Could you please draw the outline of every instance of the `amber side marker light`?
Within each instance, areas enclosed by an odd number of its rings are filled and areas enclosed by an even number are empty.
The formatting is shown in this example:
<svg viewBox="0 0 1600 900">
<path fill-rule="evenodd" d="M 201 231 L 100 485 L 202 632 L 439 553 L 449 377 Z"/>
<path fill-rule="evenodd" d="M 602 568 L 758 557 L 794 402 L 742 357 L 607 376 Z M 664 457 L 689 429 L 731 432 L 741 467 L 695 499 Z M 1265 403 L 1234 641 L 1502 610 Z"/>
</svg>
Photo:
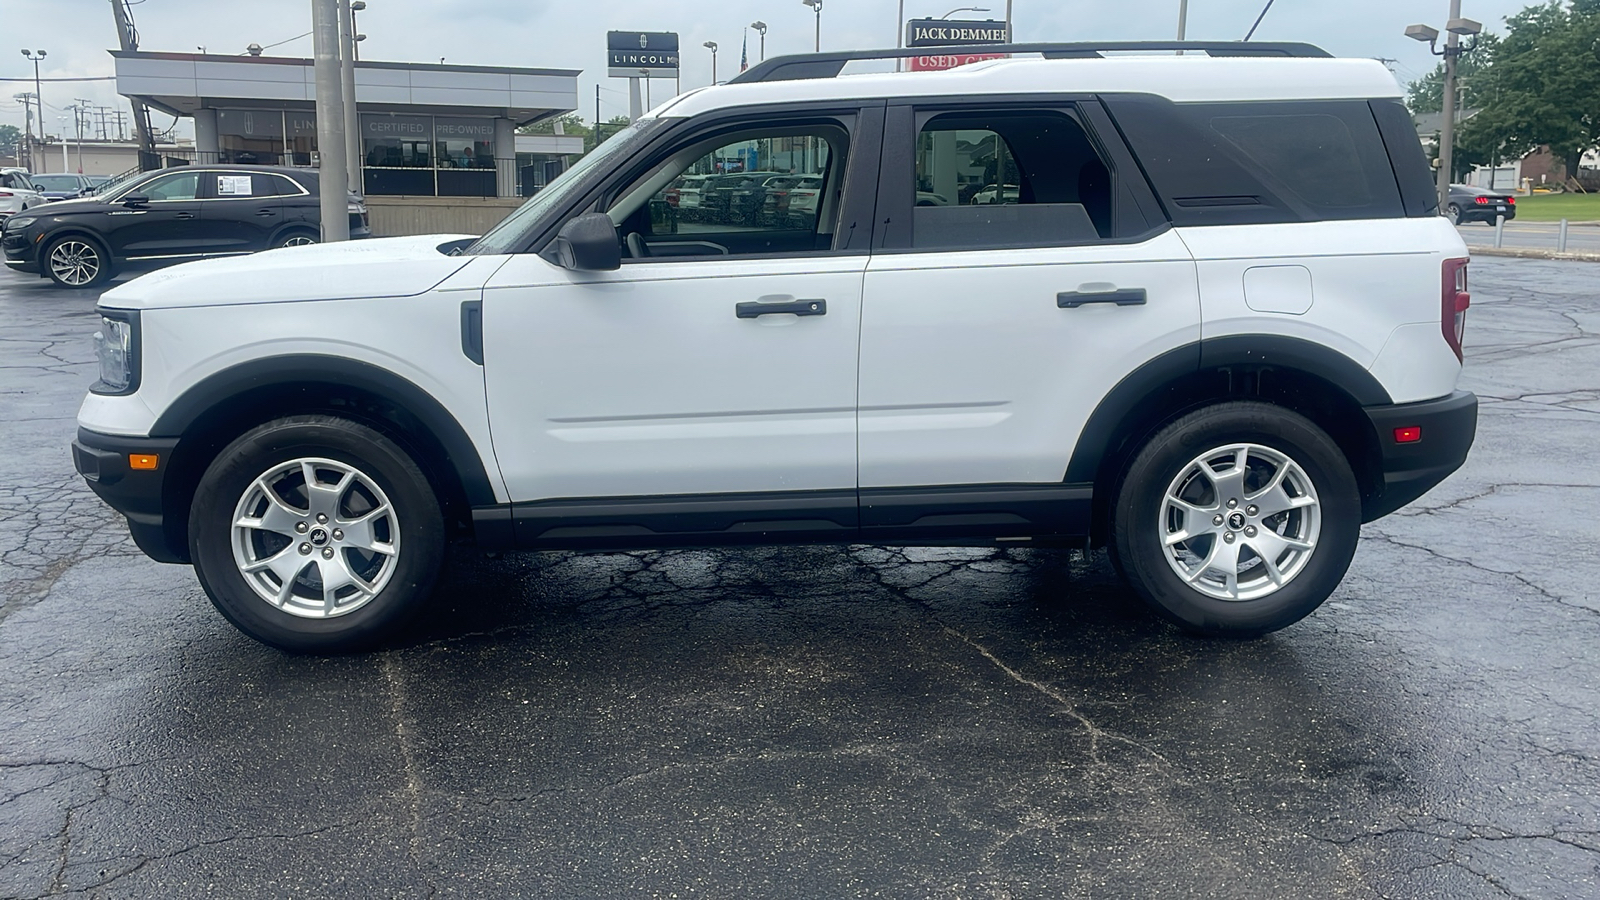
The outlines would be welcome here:
<svg viewBox="0 0 1600 900">
<path fill-rule="evenodd" d="M 159 454 L 129 454 L 128 461 L 130 469 L 137 470 L 154 470 L 158 468 L 159 462 Z"/>
<path fill-rule="evenodd" d="M 1420 427 L 1416 426 L 1402 427 L 1394 429 L 1394 440 L 1398 443 L 1411 443 L 1420 441 L 1422 435 Z"/>
</svg>

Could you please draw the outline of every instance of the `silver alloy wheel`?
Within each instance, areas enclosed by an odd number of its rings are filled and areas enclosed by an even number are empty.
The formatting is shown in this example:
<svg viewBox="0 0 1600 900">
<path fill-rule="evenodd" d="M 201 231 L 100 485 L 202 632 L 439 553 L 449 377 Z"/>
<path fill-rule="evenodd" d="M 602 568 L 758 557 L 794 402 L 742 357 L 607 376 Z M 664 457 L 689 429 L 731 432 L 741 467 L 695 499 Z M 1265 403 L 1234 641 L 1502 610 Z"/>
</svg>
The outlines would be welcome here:
<svg viewBox="0 0 1600 900">
<path fill-rule="evenodd" d="M 384 589 L 396 569 L 400 548 L 399 523 L 390 500 L 372 478 L 347 463 L 323 458 L 300 458 L 275 465 L 248 485 L 235 510 L 232 540 L 235 562 L 244 580 L 264 601 L 287 613 L 308 618 L 328 618 L 348 614 L 366 605 Z"/>
<path fill-rule="evenodd" d="M 98 275 L 102 266 L 102 261 L 95 247 L 83 241 L 68 239 L 60 242 L 52 248 L 48 262 L 52 271 L 61 282 L 74 286 L 82 286 L 91 283 Z"/>
<path fill-rule="evenodd" d="M 284 240 L 281 246 L 287 247 L 313 245 L 319 242 L 315 238 L 302 234 L 295 234 Z"/>
<path fill-rule="evenodd" d="M 1206 451 L 1184 466 L 1168 487 L 1161 502 L 1160 537 L 1170 567 L 1187 585 L 1211 597 L 1233 601 L 1252 600 L 1270 595 L 1288 584 L 1303 570 L 1313 554 L 1320 531 L 1321 509 L 1313 484 L 1303 468 L 1282 452 L 1258 444 L 1237 443 Z"/>
</svg>

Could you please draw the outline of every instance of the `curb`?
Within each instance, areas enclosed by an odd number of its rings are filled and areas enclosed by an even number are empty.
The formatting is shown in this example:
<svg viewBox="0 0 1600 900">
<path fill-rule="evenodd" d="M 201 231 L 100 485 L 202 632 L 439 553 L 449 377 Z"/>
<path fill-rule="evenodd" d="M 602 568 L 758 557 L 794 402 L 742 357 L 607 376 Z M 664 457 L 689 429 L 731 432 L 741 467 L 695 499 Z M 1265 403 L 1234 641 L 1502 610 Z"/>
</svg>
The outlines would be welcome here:
<svg viewBox="0 0 1600 900">
<path fill-rule="evenodd" d="M 1469 256 L 1481 256 L 1572 261 L 1600 262 L 1600 253 L 1571 252 L 1559 253 L 1553 250 L 1518 248 L 1498 248 L 1468 245 Z"/>
</svg>

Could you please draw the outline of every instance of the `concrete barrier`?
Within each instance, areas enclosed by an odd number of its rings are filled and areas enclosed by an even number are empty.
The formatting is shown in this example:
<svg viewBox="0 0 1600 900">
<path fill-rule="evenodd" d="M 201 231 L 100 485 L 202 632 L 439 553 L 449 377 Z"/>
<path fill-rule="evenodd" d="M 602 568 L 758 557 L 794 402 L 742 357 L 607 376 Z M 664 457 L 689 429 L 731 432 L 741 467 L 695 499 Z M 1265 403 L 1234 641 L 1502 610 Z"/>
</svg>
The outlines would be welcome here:
<svg viewBox="0 0 1600 900">
<path fill-rule="evenodd" d="M 431 197 L 415 196 L 367 196 L 365 201 L 369 211 L 369 224 L 375 237 L 387 237 L 442 233 L 483 234 L 521 205 L 525 198 Z"/>
</svg>

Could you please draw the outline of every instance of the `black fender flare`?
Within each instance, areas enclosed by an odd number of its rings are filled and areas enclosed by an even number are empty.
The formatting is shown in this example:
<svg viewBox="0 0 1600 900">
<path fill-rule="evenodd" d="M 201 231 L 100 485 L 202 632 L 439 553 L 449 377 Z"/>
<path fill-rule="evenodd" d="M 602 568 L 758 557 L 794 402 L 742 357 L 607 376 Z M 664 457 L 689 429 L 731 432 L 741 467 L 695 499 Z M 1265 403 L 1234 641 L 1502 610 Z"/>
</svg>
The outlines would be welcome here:
<svg viewBox="0 0 1600 900">
<path fill-rule="evenodd" d="M 341 357 L 315 354 L 294 354 L 256 359 L 219 371 L 192 386 L 166 407 L 149 430 L 152 437 L 182 437 L 192 423 L 219 404 L 248 391 L 279 385 L 318 383 L 346 386 L 380 397 L 414 415 L 442 446 L 471 506 L 489 506 L 498 502 L 482 458 L 460 422 L 426 391 L 401 376 L 373 364 Z"/>
<path fill-rule="evenodd" d="M 1106 456 L 1125 421 L 1155 392 L 1199 371 L 1240 366 L 1294 370 L 1310 374 L 1343 390 L 1360 406 L 1387 405 L 1393 399 L 1372 374 L 1351 358 L 1327 346 L 1303 339 L 1278 335 L 1242 334 L 1206 339 L 1170 350 L 1152 359 L 1126 376 L 1103 398 L 1084 425 L 1063 478 L 1068 483 L 1092 483 L 1096 480 Z"/>
</svg>

